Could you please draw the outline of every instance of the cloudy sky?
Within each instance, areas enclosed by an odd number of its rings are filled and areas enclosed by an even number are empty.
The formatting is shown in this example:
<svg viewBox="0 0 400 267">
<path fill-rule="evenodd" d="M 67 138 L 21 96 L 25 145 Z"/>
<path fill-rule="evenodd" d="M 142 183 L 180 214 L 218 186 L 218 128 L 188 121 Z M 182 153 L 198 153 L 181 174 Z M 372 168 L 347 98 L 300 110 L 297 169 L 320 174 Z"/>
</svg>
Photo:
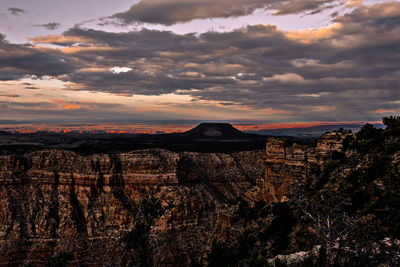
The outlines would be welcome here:
<svg viewBox="0 0 400 267">
<path fill-rule="evenodd" d="M 381 116 L 400 114 L 400 2 L 380 0 L 217 0 L 84 0 L 57 1 L 51 0 L 0 0 L 0 124 L 59 122 L 93 123 L 98 122 L 161 124 L 176 124 L 197 121 L 221 121 L 259 124 L 352 122 L 379 121 Z"/>
</svg>

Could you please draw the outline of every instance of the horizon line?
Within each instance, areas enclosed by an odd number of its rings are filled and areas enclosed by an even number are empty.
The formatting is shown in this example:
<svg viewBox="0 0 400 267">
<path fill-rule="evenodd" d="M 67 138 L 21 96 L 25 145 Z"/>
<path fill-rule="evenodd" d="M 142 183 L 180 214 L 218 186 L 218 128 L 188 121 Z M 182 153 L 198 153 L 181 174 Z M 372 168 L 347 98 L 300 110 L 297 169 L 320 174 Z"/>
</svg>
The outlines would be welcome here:
<svg viewBox="0 0 400 267">
<path fill-rule="evenodd" d="M 40 123 L 3 124 L 0 124 L 0 131 L 16 133 L 31 133 L 44 132 L 67 133 L 115 133 L 146 134 L 169 133 L 177 133 L 187 131 L 199 125 L 201 123 L 174 124 L 169 123 L 165 124 L 160 123 L 156 124 L 134 123 L 75 123 L 71 125 L 54 124 L 42 122 Z M 339 121 L 335 122 L 329 121 L 320 121 L 316 122 L 293 122 L 271 123 L 228 123 L 230 124 L 239 130 L 246 132 L 253 131 L 253 132 L 266 130 L 266 131 L 310 128 L 320 126 L 354 126 L 361 126 L 367 123 L 374 124 L 383 124 L 382 121 Z"/>
</svg>

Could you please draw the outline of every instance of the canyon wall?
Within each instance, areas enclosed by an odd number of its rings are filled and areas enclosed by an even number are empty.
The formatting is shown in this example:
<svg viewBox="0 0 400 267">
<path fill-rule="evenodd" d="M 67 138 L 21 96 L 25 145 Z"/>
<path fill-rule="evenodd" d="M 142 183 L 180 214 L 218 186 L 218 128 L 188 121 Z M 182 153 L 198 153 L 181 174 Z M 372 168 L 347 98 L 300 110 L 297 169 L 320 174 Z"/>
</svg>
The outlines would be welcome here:
<svg viewBox="0 0 400 267">
<path fill-rule="evenodd" d="M 318 167 L 321 167 L 332 151 L 341 151 L 343 141 L 348 137 L 353 135 L 352 133 L 342 132 L 332 132 L 323 134 L 317 143 L 317 147 L 302 146 L 297 144 L 289 145 L 285 144 L 285 140 L 277 138 L 268 138 L 266 146 L 265 165 L 265 179 L 262 180 L 262 195 L 267 203 L 278 202 L 285 200 L 285 196 L 290 190 L 290 186 L 296 186 L 297 181 L 303 180 Z"/>
<path fill-rule="evenodd" d="M 62 252 L 71 252 L 74 258 L 70 263 L 75 266 L 102 266 L 110 261 L 117 266 L 124 252 L 120 240 L 135 224 L 137 205 L 148 196 L 153 196 L 159 200 L 163 208 L 161 216 L 156 219 L 151 229 L 151 238 L 157 249 L 154 255 L 157 265 L 168 265 L 185 266 L 190 263 L 200 262 L 216 237 L 229 241 L 230 237 L 224 230 L 230 226 L 229 219 L 240 197 L 249 200 L 264 200 L 268 203 L 284 200 L 291 187 L 300 179 L 304 179 L 313 168 L 322 164 L 331 151 L 341 149 L 342 142 L 348 133 L 330 133 L 323 135 L 315 148 L 297 145 L 288 146 L 283 139 L 268 138 L 265 151 L 238 152 L 229 154 L 184 152 L 176 153 L 161 149 L 143 150 L 120 154 L 98 154 L 87 156 L 64 150 L 46 150 L 20 155 L 0 156 L 0 265 L 21 265 L 29 262 L 37 266 L 46 265 L 49 259 Z"/>
<path fill-rule="evenodd" d="M 160 199 L 164 212 L 155 222 L 151 231 L 153 242 L 160 243 L 157 259 L 161 265 L 163 261 L 171 262 L 175 265 L 185 265 L 194 259 L 200 259 L 208 247 L 215 229 L 226 227 L 226 220 L 231 210 L 230 205 L 254 185 L 259 177 L 263 177 L 263 151 L 242 152 L 229 154 L 174 153 L 166 150 L 154 149 L 114 155 L 105 154 L 84 156 L 68 151 L 56 150 L 41 151 L 23 155 L 0 156 L 0 265 L 16 265 L 28 262 L 37 265 L 45 265 L 48 259 L 62 252 L 72 252 L 74 256 L 73 265 L 102 265 L 108 262 L 117 264 L 123 252 L 118 240 L 130 230 L 135 222 L 135 207 L 141 199 L 153 194 Z"/>
</svg>

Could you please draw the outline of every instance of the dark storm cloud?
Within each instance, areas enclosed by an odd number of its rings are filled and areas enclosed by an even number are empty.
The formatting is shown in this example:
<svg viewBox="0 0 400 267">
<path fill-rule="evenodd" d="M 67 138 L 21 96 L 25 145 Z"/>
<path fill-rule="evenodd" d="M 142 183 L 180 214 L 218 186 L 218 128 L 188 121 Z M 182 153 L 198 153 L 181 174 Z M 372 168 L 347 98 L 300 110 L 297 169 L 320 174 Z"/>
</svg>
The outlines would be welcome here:
<svg viewBox="0 0 400 267">
<path fill-rule="evenodd" d="M 282 15 L 293 14 L 305 11 L 311 11 L 312 14 L 318 13 L 328 8 L 333 8 L 335 5 L 330 5 L 328 4 L 332 3 L 336 1 L 327 0 L 322 1 L 308 0 L 292 0 L 290 1 L 284 1 L 279 5 L 274 13 L 276 15 Z M 343 1 L 337 1 L 337 5 L 339 4 L 343 4 Z"/>
<path fill-rule="evenodd" d="M 133 94 L 156 95 L 171 93 L 190 95 L 196 100 L 215 101 L 225 106 L 246 106 L 271 112 L 280 112 L 288 118 L 326 119 L 322 116 L 348 118 L 350 113 L 365 118 L 373 117 L 372 112 L 383 107 L 399 108 L 400 68 L 400 2 L 392 2 L 371 6 L 361 7 L 346 15 L 335 19 L 335 25 L 319 29 L 289 32 L 284 32 L 274 26 L 268 25 L 249 26 L 243 29 L 224 33 L 210 32 L 199 35 L 190 34 L 180 35 L 168 31 L 146 30 L 124 33 L 115 33 L 78 28 L 71 29 L 60 36 L 46 36 L 34 39 L 41 43 L 65 45 L 61 50 L 41 49 L 37 56 L 43 60 L 44 54 L 53 59 L 65 58 L 70 65 L 62 71 L 64 81 L 71 82 L 70 89 L 108 92 L 118 94 Z M 15 60 L 11 67 L 26 70 L 26 62 Z M 6 76 L 11 74 L 4 69 L 0 74 Z M 120 67 L 121 72 L 110 71 L 115 67 Z M 0 54 L 0 68 L 2 59 L 4 55 Z"/>
<path fill-rule="evenodd" d="M 47 75 L 54 76 L 65 74 L 72 71 L 72 67 L 64 58 L 42 52 L 29 45 L 23 45 L 11 44 L 6 41 L 4 35 L 0 34 L 0 80 L 14 80 L 29 75 L 35 75 L 39 77 Z"/>
<path fill-rule="evenodd" d="M 181 91 L 192 94 L 202 99 L 219 100 L 229 99 L 230 101 L 259 106 L 278 105 L 293 101 L 319 101 L 324 104 L 321 93 L 330 92 L 325 98 L 332 99 L 334 94 L 355 90 L 394 90 L 398 88 L 400 49 L 398 45 L 400 41 L 398 18 L 395 11 L 400 9 L 398 2 L 368 7 L 364 7 L 335 20 L 341 26 L 322 29 L 317 33 L 304 33 L 305 39 L 309 35 L 318 35 L 322 37 L 304 41 L 301 37 L 293 37 L 270 25 L 249 26 L 245 29 L 224 33 L 210 32 L 196 36 L 192 34 L 180 35 L 171 32 L 148 30 L 126 33 L 114 33 L 76 28 L 67 31 L 62 38 L 72 38 L 86 40 L 88 46 L 74 47 L 73 53 L 68 53 L 69 59 L 84 68 L 102 67 L 103 71 L 87 71 L 82 69 L 70 74 L 68 80 L 78 84 L 85 90 L 97 90 L 118 93 L 160 94 Z M 107 70 L 115 66 L 129 67 L 133 70 L 124 73 L 116 74 Z M 292 94 L 302 95 L 302 97 L 287 99 Z M 260 97 L 268 99 L 272 96 L 271 100 L 259 101 Z M 370 12 L 370 8 L 376 11 Z"/>
<path fill-rule="evenodd" d="M 336 18 L 336 21 L 347 22 L 362 22 L 368 24 L 368 23 L 379 24 L 386 24 L 386 26 L 396 26 L 388 20 L 395 19 L 391 22 L 398 22 L 400 14 L 400 2 L 393 1 L 379 4 L 372 6 L 365 6 L 358 8 L 351 13 L 345 15 L 341 17 Z"/>
<path fill-rule="evenodd" d="M 256 8 L 260 8 L 267 5 L 267 0 L 223 0 L 219 1 L 203 0 L 191 0 L 187 1 L 181 0 L 169 0 L 165 1 L 161 0 L 143 0 L 134 5 L 126 12 L 115 14 L 113 17 L 121 19 L 125 23 L 139 22 L 152 23 L 156 23 L 170 25 L 181 22 L 186 22 L 200 18 L 205 18 L 226 17 L 247 15 L 253 12 Z"/>
<path fill-rule="evenodd" d="M 39 107 L 48 108 L 52 106 L 53 104 L 46 102 L 21 102 L 1 101 L 0 99 L 0 110 L 8 111 L 14 109 L 30 109 Z"/>
<path fill-rule="evenodd" d="M 8 10 L 12 15 L 17 16 L 18 16 L 23 13 L 26 13 L 26 11 L 22 9 L 13 7 L 9 8 L 8 9 Z"/>
<path fill-rule="evenodd" d="M 17 94 L 0 94 L 0 97 L 14 98 L 18 98 L 21 96 Z"/>
<path fill-rule="evenodd" d="M 59 23 L 54 22 L 45 24 L 32 25 L 36 27 L 41 27 L 46 29 L 49 30 L 54 30 L 60 27 L 62 25 Z"/>
<path fill-rule="evenodd" d="M 170 25 L 183 22 L 187 22 L 196 19 L 219 18 L 237 17 L 252 14 L 256 9 L 263 8 L 267 8 L 276 9 L 276 15 L 287 14 L 293 14 L 305 11 L 313 10 L 317 10 L 328 3 L 334 2 L 331 0 L 324 0 L 320 1 L 310 0 L 292 0 L 288 1 L 272 0 L 221 0 L 217 1 L 213 0 L 143 0 L 132 6 L 128 11 L 115 14 L 111 17 L 119 19 L 124 23 L 152 23 Z"/>
<path fill-rule="evenodd" d="M 130 71 L 125 73 L 115 74 L 107 70 L 103 72 L 92 73 L 76 72 L 69 76 L 69 80 L 79 84 L 84 84 L 85 86 L 81 89 L 90 90 L 94 88 L 99 88 L 96 90 L 120 94 L 132 94 L 155 95 L 165 94 L 184 89 L 188 90 L 193 88 L 204 89 L 214 85 L 221 85 L 228 86 L 236 83 L 235 81 L 227 77 L 217 77 L 201 78 L 177 76 L 168 73 L 167 71 L 154 74 L 147 73 L 142 71 Z M 102 84 L 98 84 L 100 80 Z"/>
</svg>

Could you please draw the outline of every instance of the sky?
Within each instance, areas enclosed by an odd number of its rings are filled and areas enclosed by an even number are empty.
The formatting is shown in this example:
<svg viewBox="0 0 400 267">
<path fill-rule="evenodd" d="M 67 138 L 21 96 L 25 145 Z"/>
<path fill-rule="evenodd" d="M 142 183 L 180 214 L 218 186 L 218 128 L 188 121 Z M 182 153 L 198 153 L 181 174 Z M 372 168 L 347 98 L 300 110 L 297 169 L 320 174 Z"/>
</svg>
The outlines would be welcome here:
<svg viewBox="0 0 400 267">
<path fill-rule="evenodd" d="M 83 1 L 35 0 L 0 0 L 0 128 L 12 125 L 40 125 L 40 129 L 73 124 L 80 127 L 124 129 L 129 125 L 142 131 L 171 130 L 185 127 L 203 121 L 221 121 L 244 125 L 311 125 L 324 123 L 380 121 L 383 116 L 400 114 L 400 1 L 348 0 L 156 0 L 87 0 Z"/>
</svg>

